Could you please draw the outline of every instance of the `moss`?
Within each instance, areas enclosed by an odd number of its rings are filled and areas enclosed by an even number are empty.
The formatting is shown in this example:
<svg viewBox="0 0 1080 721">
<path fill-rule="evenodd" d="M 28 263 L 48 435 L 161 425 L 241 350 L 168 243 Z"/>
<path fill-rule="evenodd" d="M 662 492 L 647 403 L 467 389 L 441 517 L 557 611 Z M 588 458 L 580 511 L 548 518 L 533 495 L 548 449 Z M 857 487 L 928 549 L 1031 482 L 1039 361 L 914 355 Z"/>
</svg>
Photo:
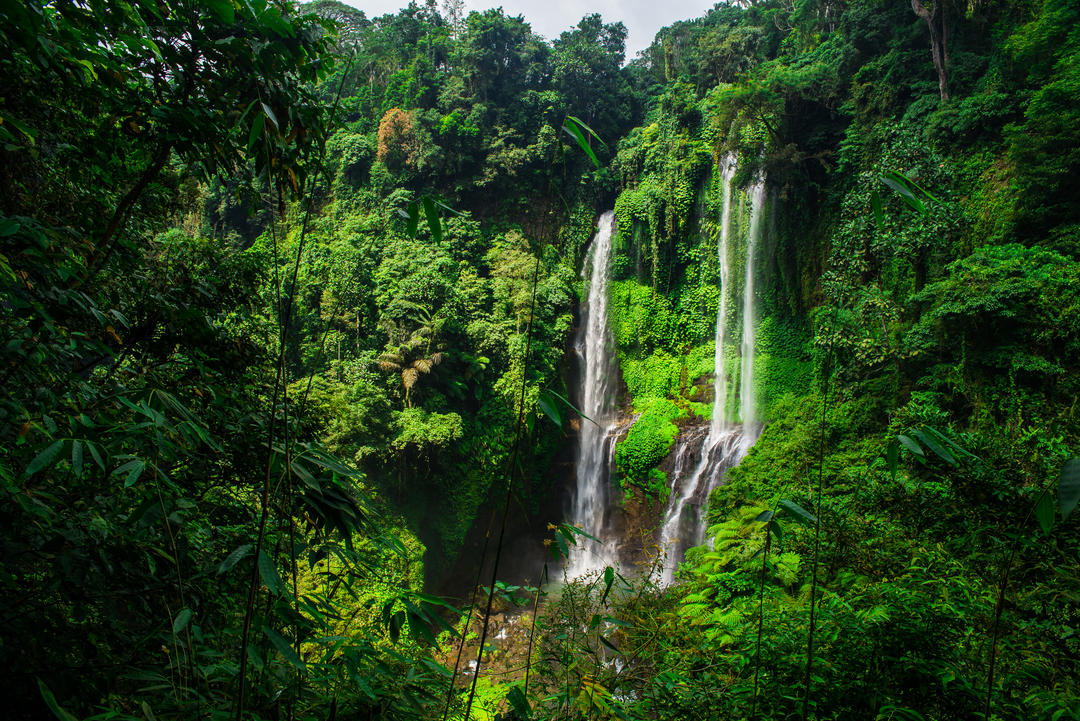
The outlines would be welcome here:
<svg viewBox="0 0 1080 721">
<path fill-rule="evenodd" d="M 616 467 L 623 484 L 630 483 L 650 491 L 655 478 L 650 476 L 650 471 L 666 457 L 679 431 L 675 421 L 686 416 L 688 412 L 669 399 L 655 398 L 646 400 L 638 409 L 641 414 L 631 427 L 625 439 L 618 444 L 615 455 Z"/>
</svg>

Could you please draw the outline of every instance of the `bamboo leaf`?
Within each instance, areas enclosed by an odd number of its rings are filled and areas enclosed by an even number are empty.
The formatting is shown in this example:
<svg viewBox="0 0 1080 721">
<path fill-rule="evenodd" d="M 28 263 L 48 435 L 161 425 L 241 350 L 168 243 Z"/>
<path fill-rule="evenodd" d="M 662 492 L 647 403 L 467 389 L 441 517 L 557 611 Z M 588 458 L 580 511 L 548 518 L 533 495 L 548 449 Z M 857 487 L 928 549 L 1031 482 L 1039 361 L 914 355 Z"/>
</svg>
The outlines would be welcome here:
<svg viewBox="0 0 1080 721">
<path fill-rule="evenodd" d="M 412 238 L 416 238 L 419 219 L 419 209 L 416 202 L 410 202 L 407 207 L 407 234 Z"/>
<path fill-rule="evenodd" d="M 265 124 L 265 115 L 260 113 L 255 116 L 249 135 L 247 146 L 247 150 L 249 154 L 253 153 L 256 145 L 262 136 Z"/>
<path fill-rule="evenodd" d="M 31 476 L 49 466 L 60 453 L 64 444 L 64 440 L 58 440 L 39 453 L 30 463 L 25 470 L 25 476 Z"/>
<path fill-rule="evenodd" d="M 925 454 L 921 447 L 916 442 L 906 435 L 897 435 L 896 440 L 913 454 L 921 458 L 925 458 Z"/>
<path fill-rule="evenodd" d="M 553 397 L 550 391 L 544 390 L 537 396 L 537 404 L 541 411 L 557 425 L 561 427 L 561 418 L 557 408 L 553 402 Z"/>
<path fill-rule="evenodd" d="M 873 190 L 871 194 L 871 205 L 877 226 L 880 230 L 884 230 L 884 217 L 880 195 L 877 190 Z"/>
<path fill-rule="evenodd" d="M 586 153 L 596 167 L 599 168 L 600 164 L 598 159 L 582 132 L 572 120 L 562 126 L 564 131 L 574 139 L 582 150 Z"/>
<path fill-rule="evenodd" d="M 779 505 L 795 517 L 796 520 L 807 525 L 813 525 L 817 522 L 817 518 L 812 514 L 804 509 L 793 501 L 787 499 L 779 500 Z"/>
<path fill-rule="evenodd" d="M 306 671 L 306 665 L 296 652 L 289 642 L 272 629 L 264 625 L 262 628 L 263 633 L 271 643 L 292 666 L 302 671 Z"/>
<path fill-rule="evenodd" d="M 282 585 L 278 575 L 276 567 L 272 561 L 264 551 L 260 550 L 258 556 L 257 561 L 258 569 L 264 585 L 265 585 L 272 594 L 279 595 L 282 591 Z"/>
<path fill-rule="evenodd" d="M 64 709 L 59 705 L 50 689 L 44 683 L 41 679 L 37 679 L 37 683 L 42 697 L 49 708 L 59 721 L 78 721 L 75 717 Z"/>
<path fill-rule="evenodd" d="M 918 438 L 922 443 L 943 460 L 951 465 L 957 465 L 958 461 L 955 455 L 941 445 L 929 434 L 925 432 L 920 428 L 912 429 L 912 434 Z"/>
<path fill-rule="evenodd" d="M 216 571 L 219 575 L 227 572 L 237 565 L 237 563 L 252 551 L 252 544 L 244 544 L 234 549 L 222 562 Z"/>
</svg>

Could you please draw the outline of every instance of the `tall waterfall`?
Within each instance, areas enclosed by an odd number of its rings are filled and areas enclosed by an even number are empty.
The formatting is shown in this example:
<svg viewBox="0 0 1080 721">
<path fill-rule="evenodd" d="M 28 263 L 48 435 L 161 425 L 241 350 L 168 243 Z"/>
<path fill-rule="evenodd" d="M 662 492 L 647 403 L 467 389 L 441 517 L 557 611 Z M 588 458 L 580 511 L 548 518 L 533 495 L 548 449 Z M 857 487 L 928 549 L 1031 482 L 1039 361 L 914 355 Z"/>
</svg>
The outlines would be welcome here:
<svg viewBox="0 0 1080 721">
<path fill-rule="evenodd" d="M 742 317 L 743 327 L 741 346 L 740 413 L 743 428 L 742 453 L 746 453 L 757 438 L 760 431 L 757 415 L 757 408 L 754 379 L 754 354 L 756 334 L 756 321 L 754 288 L 756 252 L 762 232 L 766 191 L 764 181 L 759 178 L 750 188 L 751 205 L 751 219 L 747 245 Z"/>
<path fill-rule="evenodd" d="M 732 425 L 728 418 L 729 391 L 726 361 L 729 342 L 727 329 L 728 299 L 733 293 L 730 269 L 732 179 L 736 170 L 735 159 L 729 156 L 721 167 L 722 202 L 718 249 L 720 292 L 718 307 L 714 357 L 715 365 L 714 399 L 709 432 L 700 445 L 700 455 L 690 474 L 683 479 L 688 443 L 677 448 L 677 462 L 672 474 L 671 495 L 659 539 L 666 556 L 661 583 L 672 583 L 675 566 L 689 547 L 701 543 L 706 529 L 704 506 L 709 494 L 719 483 L 728 469 L 739 462 L 756 439 L 760 429 L 756 413 L 756 400 L 754 390 L 754 352 L 756 316 L 754 286 L 756 252 L 762 231 L 765 194 L 764 181 L 756 181 L 750 189 L 751 215 L 746 244 L 746 266 L 742 292 L 742 334 L 740 348 L 739 414 L 741 425 Z M 685 517 L 688 504 L 696 508 L 692 520 Z"/>
<path fill-rule="evenodd" d="M 576 489 L 570 521 L 589 534 L 602 539 L 609 507 L 609 474 L 613 465 L 614 437 L 618 423 L 615 412 L 615 384 L 618 372 L 608 325 L 608 292 L 610 276 L 610 262 L 615 225 L 614 212 L 608 211 L 601 216 L 582 273 L 588 285 L 587 297 L 581 308 L 581 322 L 574 341 L 574 350 L 582 362 L 581 387 L 577 398 L 581 412 L 591 420 L 582 419 L 576 465 Z M 612 564 L 614 554 L 586 539 L 579 539 L 578 546 L 572 553 L 565 570 L 569 578 Z"/>
</svg>

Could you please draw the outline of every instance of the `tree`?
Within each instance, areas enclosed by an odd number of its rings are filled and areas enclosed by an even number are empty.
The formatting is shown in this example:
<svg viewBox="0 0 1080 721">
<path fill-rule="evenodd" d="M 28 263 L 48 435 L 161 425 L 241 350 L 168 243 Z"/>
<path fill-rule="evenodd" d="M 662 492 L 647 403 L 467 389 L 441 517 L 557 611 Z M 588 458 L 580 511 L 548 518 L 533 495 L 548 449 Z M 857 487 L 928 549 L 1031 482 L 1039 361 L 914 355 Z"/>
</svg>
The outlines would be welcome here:
<svg viewBox="0 0 1080 721">
<path fill-rule="evenodd" d="M 942 101 L 949 100 L 947 72 L 948 60 L 948 37 L 946 0 L 932 0 L 930 9 L 919 0 L 911 0 L 912 8 L 915 14 L 926 22 L 930 35 L 933 64 L 938 75 L 940 96 Z"/>
</svg>

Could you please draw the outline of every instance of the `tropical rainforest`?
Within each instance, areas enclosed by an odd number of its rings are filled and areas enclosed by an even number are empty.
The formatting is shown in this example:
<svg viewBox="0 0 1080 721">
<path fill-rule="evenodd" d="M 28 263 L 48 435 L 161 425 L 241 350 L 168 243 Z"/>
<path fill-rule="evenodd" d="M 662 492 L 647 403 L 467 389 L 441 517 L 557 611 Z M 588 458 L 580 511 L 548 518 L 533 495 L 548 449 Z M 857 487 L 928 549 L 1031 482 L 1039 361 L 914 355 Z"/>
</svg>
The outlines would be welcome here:
<svg viewBox="0 0 1080 721">
<path fill-rule="evenodd" d="M 1080 4 L 1062 0 L 739 0 L 662 29 L 645 51 L 628 59 L 624 24 L 587 13 L 554 40 L 537 36 L 524 17 L 429 0 L 377 18 L 333 0 L 297 5 L 279 0 L 5 0 L 0 3 L 0 660 L 6 719 L 625 719 L 629 720 L 1080 719 L 1080 130 Z M 604 483 L 637 559 L 571 578 L 562 560 L 588 545 L 629 543 L 571 523 L 575 445 L 592 418 L 581 408 L 575 336 L 585 314 L 590 247 L 599 216 L 612 209 L 615 225 L 606 302 L 620 428 Z M 663 553 L 654 534 L 676 487 L 673 457 L 705 425 L 728 368 L 752 362 L 759 436 L 707 497 L 700 536 L 682 558 Z M 718 324 L 738 310 L 721 285 L 726 227 L 747 225 L 749 188 L 759 186 L 753 332 L 725 359 Z M 738 273 L 751 263 L 746 250 L 732 249 Z"/>
</svg>

